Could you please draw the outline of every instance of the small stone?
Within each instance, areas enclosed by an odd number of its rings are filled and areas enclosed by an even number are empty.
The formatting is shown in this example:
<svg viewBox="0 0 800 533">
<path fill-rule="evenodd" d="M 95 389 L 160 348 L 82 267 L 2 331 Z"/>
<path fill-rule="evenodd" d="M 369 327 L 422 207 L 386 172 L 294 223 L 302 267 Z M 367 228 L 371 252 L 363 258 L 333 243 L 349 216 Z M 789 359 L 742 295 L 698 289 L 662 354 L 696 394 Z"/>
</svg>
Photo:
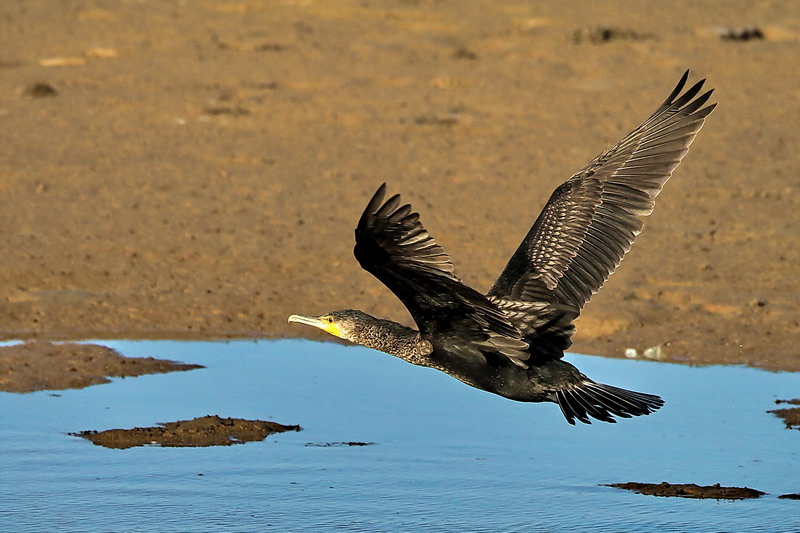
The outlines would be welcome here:
<svg viewBox="0 0 800 533">
<path fill-rule="evenodd" d="M 648 359 L 655 360 L 661 360 L 663 356 L 663 345 L 660 344 L 655 346 L 645 349 L 643 353 L 643 356 Z"/>
</svg>

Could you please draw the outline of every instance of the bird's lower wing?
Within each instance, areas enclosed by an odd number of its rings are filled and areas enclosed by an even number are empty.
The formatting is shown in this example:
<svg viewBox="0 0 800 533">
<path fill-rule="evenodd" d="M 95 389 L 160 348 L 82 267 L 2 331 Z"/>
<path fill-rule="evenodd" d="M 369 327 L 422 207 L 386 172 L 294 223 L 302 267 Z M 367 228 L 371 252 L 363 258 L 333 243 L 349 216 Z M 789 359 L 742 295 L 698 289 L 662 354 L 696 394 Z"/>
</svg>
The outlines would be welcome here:
<svg viewBox="0 0 800 533">
<path fill-rule="evenodd" d="M 688 70 L 665 102 L 646 120 L 615 146 L 606 151 L 556 189 L 531 229 L 489 292 L 489 296 L 515 301 L 560 303 L 580 309 L 613 273 L 641 230 L 643 217 L 651 214 L 655 198 L 680 162 L 715 104 L 704 107 L 712 91 L 699 95 L 705 80 L 700 81 L 681 95 L 688 77 Z"/>
<path fill-rule="evenodd" d="M 547 361 L 561 358 L 564 351 L 570 347 L 572 343 L 571 338 L 575 331 L 574 320 L 579 316 L 579 311 L 575 308 L 557 303 L 513 301 L 491 296 L 489 300 L 499 307 L 504 313 L 507 319 L 521 331 L 524 339 L 530 346 L 528 351 L 532 358 L 529 363 L 540 364 Z"/>
<path fill-rule="evenodd" d="M 528 357 L 528 343 L 523 340 L 521 331 L 509 321 L 501 309 L 477 291 L 463 284 L 453 272 L 453 265 L 449 257 L 424 228 L 410 205 L 402 203 L 398 194 L 383 202 L 387 187 L 384 183 L 374 195 L 361 217 L 355 232 L 356 242 L 354 253 L 361 266 L 380 280 L 405 304 L 423 336 L 429 338 L 441 337 L 464 344 L 464 353 L 493 353 L 502 354 L 521 366 Z"/>
</svg>

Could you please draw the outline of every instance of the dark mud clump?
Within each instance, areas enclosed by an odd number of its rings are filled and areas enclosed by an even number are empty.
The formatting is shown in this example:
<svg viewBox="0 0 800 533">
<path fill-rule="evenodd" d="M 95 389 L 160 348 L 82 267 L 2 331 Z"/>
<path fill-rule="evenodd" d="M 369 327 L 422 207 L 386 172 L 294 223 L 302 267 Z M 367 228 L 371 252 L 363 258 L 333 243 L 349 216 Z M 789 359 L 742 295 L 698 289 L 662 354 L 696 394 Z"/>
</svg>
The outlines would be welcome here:
<svg viewBox="0 0 800 533">
<path fill-rule="evenodd" d="M 779 495 L 778 497 L 779 499 L 783 499 L 800 500 L 800 493 L 789 493 L 791 494 L 787 494 Z"/>
<path fill-rule="evenodd" d="M 765 34 L 760 28 L 756 27 L 750 28 L 729 28 L 720 32 L 720 38 L 724 40 L 741 42 L 745 42 L 753 40 L 761 40 L 765 39 Z"/>
<path fill-rule="evenodd" d="M 128 358 L 109 348 L 100 345 L 36 341 L 8 346 L 0 347 L 0 391 L 21 393 L 42 390 L 76 389 L 109 382 L 111 377 L 127 377 L 149 374 L 191 370 L 205 367 L 200 365 L 180 363 L 168 360 L 149 358 Z"/>
<path fill-rule="evenodd" d="M 25 94 L 34 98 L 43 98 L 52 97 L 58 95 L 58 91 L 54 87 L 48 83 L 44 82 L 37 82 L 25 88 L 24 94 Z"/>
<path fill-rule="evenodd" d="M 359 447 L 375 445 L 375 442 L 345 441 L 337 441 L 335 442 L 313 443 L 306 443 L 305 446 L 308 447 Z"/>
<path fill-rule="evenodd" d="M 652 40 L 657 39 L 655 35 L 647 33 L 642 33 L 632 29 L 612 27 L 594 27 L 590 28 L 581 28 L 574 31 L 572 37 L 572 41 L 577 44 L 585 43 L 596 44 L 600 44 L 615 41 L 637 41 Z"/>
<path fill-rule="evenodd" d="M 792 408 L 784 408 L 766 411 L 773 414 L 778 417 L 783 419 L 787 429 L 800 429 L 800 407 L 796 407 Z M 789 400 L 776 400 L 775 404 L 784 404 L 800 405 L 800 399 L 793 399 Z"/>
<path fill-rule="evenodd" d="M 165 447 L 194 447 L 225 446 L 263 440 L 272 433 L 302 430 L 299 425 L 283 425 L 275 422 L 232 418 L 224 418 L 214 415 L 210 415 L 192 420 L 162 423 L 155 427 L 104 430 L 99 432 L 92 430 L 69 434 L 87 439 L 95 444 L 109 448 L 124 449 L 137 446 L 154 445 Z"/>
<path fill-rule="evenodd" d="M 617 488 L 634 491 L 641 494 L 668 497 L 676 497 L 706 499 L 723 499 L 736 500 L 760 497 L 767 493 L 746 487 L 723 487 L 718 484 L 707 486 L 702 486 L 695 484 L 672 484 L 665 482 L 658 484 L 649 483 L 627 482 L 604 485 Z"/>
</svg>

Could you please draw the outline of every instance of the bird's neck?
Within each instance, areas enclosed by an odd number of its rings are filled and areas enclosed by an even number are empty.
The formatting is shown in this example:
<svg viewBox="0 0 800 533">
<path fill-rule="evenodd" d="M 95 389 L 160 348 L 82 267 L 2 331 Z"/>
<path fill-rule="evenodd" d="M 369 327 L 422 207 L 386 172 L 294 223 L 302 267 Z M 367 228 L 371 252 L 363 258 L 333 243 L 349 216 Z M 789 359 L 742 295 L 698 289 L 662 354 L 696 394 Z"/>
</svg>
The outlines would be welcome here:
<svg viewBox="0 0 800 533">
<path fill-rule="evenodd" d="M 393 321 L 371 317 L 369 321 L 363 325 L 359 332 L 350 340 L 359 344 L 400 358 L 417 365 L 428 366 L 428 356 L 432 351 L 432 345 L 427 341 L 422 339 L 418 331 Z"/>
</svg>

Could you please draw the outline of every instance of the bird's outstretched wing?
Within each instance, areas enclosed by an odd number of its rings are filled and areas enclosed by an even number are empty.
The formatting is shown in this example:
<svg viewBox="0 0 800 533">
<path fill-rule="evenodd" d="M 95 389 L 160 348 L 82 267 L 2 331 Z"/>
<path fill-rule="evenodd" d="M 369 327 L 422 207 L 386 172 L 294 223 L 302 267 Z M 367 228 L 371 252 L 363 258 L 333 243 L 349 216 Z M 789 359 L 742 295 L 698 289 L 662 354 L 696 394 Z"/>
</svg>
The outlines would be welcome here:
<svg viewBox="0 0 800 533">
<path fill-rule="evenodd" d="M 698 96 L 705 81 L 701 80 L 682 94 L 689 72 L 687 71 L 664 103 L 646 120 L 615 146 L 604 152 L 555 190 L 528 234 L 488 293 L 490 297 L 519 302 L 550 302 L 570 306 L 577 311 L 598 291 L 626 254 L 642 227 L 641 217 L 651 214 L 655 198 L 687 152 L 689 146 L 716 104 L 703 107 L 713 91 L 708 91 Z"/>
<path fill-rule="evenodd" d="M 380 280 L 405 304 L 423 336 L 431 337 L 438 336 L 448 338 L 455 348 L 462 348 L 465 355 L 486 352 L 503 354 L 520 366 L 525 366 L 528 344 L 522 340 L 520 330 L 510 322 L 499 308 L 480 293 L 465 285 L 454 275 L 452 262 L 441 246 L 436 243 L 419 221 L 419 214 L 413 211 L 410 205 L 402 203 L 398 194 L 383 202 L 387 187 L 384 182 L 378 189 L 364 211 L 355 230 L 356 242 L 354 253 L 361 266 Z"/>
</svg>

